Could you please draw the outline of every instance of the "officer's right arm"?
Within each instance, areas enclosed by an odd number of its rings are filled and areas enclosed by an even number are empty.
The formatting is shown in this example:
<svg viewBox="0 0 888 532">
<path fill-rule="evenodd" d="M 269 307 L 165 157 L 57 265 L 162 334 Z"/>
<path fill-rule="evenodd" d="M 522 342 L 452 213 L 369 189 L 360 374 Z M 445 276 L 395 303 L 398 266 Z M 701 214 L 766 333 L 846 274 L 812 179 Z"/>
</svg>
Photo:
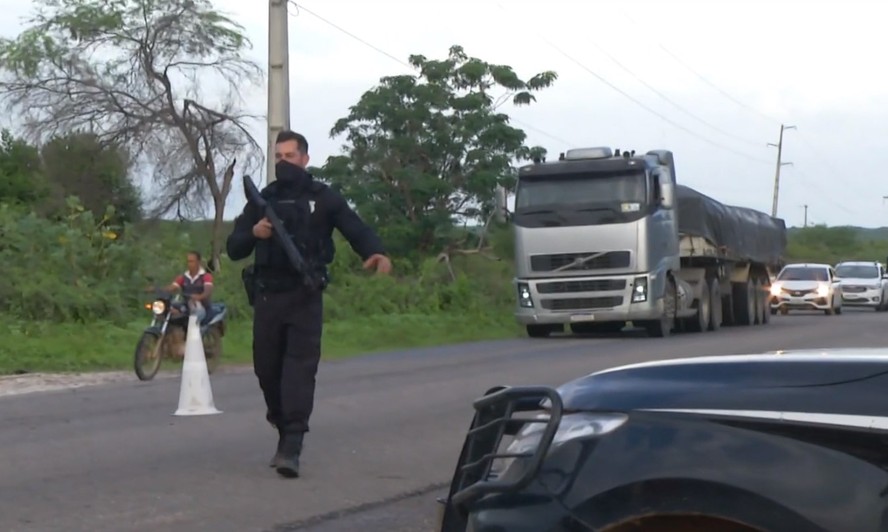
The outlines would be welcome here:
<svg viewBox="0 0 888 532">
<path fill-rule="evenodd" d="M 259 220 L 259 213 L 252 203 L 247 203 L 242 212 L 235 220 L 234 228 L 232 232 L 228 237 L 226 244 L 226 250 L 228 255 L 233 261 L 237 261 L 246 258 L 253 252 L 257 239 L 253 233 L 253 227 Z"/>
</svg>

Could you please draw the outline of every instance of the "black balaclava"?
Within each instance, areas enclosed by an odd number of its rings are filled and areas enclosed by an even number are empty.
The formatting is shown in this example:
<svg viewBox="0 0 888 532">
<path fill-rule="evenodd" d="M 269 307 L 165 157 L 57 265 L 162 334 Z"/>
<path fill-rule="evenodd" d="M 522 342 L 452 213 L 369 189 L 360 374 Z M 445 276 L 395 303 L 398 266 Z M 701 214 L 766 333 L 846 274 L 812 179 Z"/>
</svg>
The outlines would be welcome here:
<svg viewBox="0 0 888 532">
<path fill-rule="evenodd" d="M 306 184 L 310 179 L 309 174 L 301 167 L 287 161 L 281 160 L 276 163 L 275 167 L 276 179 L 283 184 L 299 188 Z"/>
</svg>

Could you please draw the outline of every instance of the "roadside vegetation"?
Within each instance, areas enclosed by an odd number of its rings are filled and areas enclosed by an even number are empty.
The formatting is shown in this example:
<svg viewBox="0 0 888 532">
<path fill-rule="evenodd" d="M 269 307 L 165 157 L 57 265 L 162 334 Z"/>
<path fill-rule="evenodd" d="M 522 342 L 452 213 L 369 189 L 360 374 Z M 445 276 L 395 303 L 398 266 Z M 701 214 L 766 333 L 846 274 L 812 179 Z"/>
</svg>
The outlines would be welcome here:
<svg viewBox="0 0 888 532">
<path fill-rule="evenodd" d="M 228 195 L 244 173 L 256 173 L 262 162 L 262 147 L 244 129 L 254 118 L 239 107 L 239 95 L 260 86 L 261 69 L 244 58 L 250 44 L 237 24 L 216 12 L 209 0 L 170 1 L 122 0 L 111 6 L 98 0 L 59 2 L 36 0 L 43 13 L 17 38 L 0 41 L 0 93 L 8 115 L 21 119 L 0 137 L 0 374 L 45 371 L 75 371 L 130 368 L 135 344 L 151 316 L 143 305 L 151 300 L 153 287 L 165 285 L 184 269 L 185 252 L 198 249 L 216 273 L 216 300 L 228 304 L 230 317 L 223 361 L 236 364 L 250 361 L 251 315 L 240 280 L 241 264 L 230 262 L 223 252 L 233 213 L 226 213 Z M 330 135 L 344 138 L 343 152 L 311 171 L 339 188 L 365 220 L 380 232 L 393 258 L 395 274 L 386 278 L 362 272 L 359 260 L 340 237 L 325 306 L 324 356 L 330 358 L 383 350 L 523 335 L 513 318 L 511 229 L 495 219 L 494 192 L 497 185 L 512 190 L 516 165 L 547 154 L 542 147 L 526 145 L 524 131 L 510 125 L 504 107 L 533 104 L 537 94 L 558 79 L 553 71 L 522 77 L 506 65 L 489 64 L 454 45 L 440 61 L 411 55 L 416 74 L 384 77 L 331 126 Z M 887 243 L 865 240 L 852 228 L 813 227 L 792 233 L 788 259 L 834 262 L 844 258 L 885 259 Z M 136 182 L 151 182 L 151 197 Z M 221 87 L 220 93 L 206 94 L 201 87 Z"/>
</svg>

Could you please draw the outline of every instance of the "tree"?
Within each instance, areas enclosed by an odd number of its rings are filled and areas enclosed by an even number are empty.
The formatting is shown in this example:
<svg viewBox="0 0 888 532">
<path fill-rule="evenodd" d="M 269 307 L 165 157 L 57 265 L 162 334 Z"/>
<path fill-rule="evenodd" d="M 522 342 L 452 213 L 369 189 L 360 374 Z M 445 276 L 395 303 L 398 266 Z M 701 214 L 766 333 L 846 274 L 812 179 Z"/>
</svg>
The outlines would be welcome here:
<svg viewBox="0 0 888 532">
<path fill-rule="evenodd" d="M 24 119 L 29 136 L 42 139 L 82 130 L 94 133 L 99 142 L 125 146 L 143 167 L 152 168 L 160 189 L 152 215 L 168 212 L 183 202 L 200 211 L 210 194 L 215 212 L 212 258 L 218 268 L 225 202 L 230 191 L 235 157 L 248 165 L 261 161 L 261 149 L 249 133 L 245 122 L 252 117 L 238 110 L 243 106 L 240 90 L 260 80 L 261 68 L 243 55 L 250 45 L 242 27 L 212 7 L 210 0 L 114 0 L 36 0 L 40 8 L 26 30 L 13 40 L 0 40 L 0 63 L 7 75 L 0 83 L 0 92 L 9 108 Z M 207 87 L 220 90 L 216 93 L 200 90 Z"/>
<path fill-rule="evenodd" d="M 409 61 L 419 74 L 383 77 L 378 86 L 364 93 L 345 118 L 338 120 L 330 133 L 331 137 L 346 134 L 345 154 L 329 158 L 318 174 L 332 180 L 355 205 L 360 214 L 378 227 L 391 248 L 398 251 L 439 249 L 450 241 L 456 217 L 471 220 L 490 221 L 496 184 L 509 185 L 515 174 L 514 161 L 546 155 L 543 147 L 526 147 L 524 131 L 509 125 L 509 116 L 496 110 L 510 99 L 514 105 L 527 105 L 536 100 L 533 93 L 549 86 L 558 78 L 553 71 L 539 73 L 524 81 L 509 66 L 489 63 L 466 55 L 462 47 L 453 45 L 446 60 L 430 60 L 421 55 L 411 55 Z"/>
<path fill-rule="evenodd" d="M 15 138 L 9 130 L 0 130 L 0 203 L 9 203 L 19 205 L 32 206 L 45 199 L 48 193 L 48 189 L 41 172 L 39 150 L 23 140 Z"/>
<path fill-rule="evenodd" d="M 141 216 L 141 198 L 138 190 L 129 178 L 130 164 L 129 154 L 121 147 L 101 143 L 95 134 L 87 133 L 75 133 L 53 138 L 40 149 L 44 172 L 54 192 L 57 207 L 64 207 L 66 197 L 77 196 L 82 204 L 97 219 L 101 218 L 109 205 L 114 207 L 115 216 L 111 222 L 117 225 L 137 221 Z"/>
</svg>

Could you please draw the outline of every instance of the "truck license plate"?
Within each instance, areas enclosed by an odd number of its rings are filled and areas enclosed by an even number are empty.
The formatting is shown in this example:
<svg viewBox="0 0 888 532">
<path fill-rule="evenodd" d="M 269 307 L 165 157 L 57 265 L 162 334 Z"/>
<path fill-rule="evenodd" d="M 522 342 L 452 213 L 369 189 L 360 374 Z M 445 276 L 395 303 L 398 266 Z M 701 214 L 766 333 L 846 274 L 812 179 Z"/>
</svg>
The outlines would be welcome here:
<svg viewBox="0 0 888 532">
<path fill-rule="evenodd" d="M 574 314 L 576 315 L 571 315 L 570 320 L 573 322 L 586 322 L 595 320 L 595 316 L 592 314 Z"/>
</svg>

